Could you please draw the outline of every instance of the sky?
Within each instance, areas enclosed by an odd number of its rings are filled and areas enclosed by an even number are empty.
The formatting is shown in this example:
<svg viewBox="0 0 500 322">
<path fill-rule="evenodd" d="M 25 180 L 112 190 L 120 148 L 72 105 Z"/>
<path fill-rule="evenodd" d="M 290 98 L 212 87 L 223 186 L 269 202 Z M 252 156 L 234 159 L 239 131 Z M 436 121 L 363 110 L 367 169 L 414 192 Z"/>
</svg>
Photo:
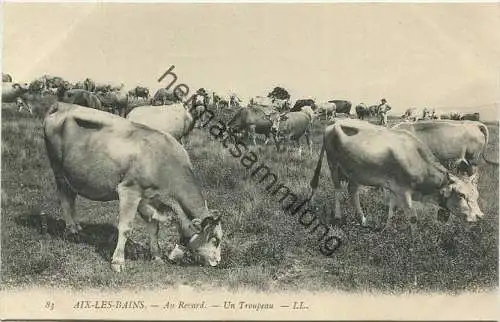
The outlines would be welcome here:
<svg viewBox="0 0 500 322">
<path fill-rule="evenodd" d="M 497 3 L 412 4 L 406 3 L 378 4 L 371 3 L 265 4 L 152 3 L 148 4 L 100 3 L 73 4 L 69 3 L 5 3 L 3 10 L 3 32 L 2 69 L 19 81 L 28 81 L 46 73 L 74 81 L 89 77 L 99 82 L 125 83 L 128 89 L 142 84 L 154 90 L 169 84 L 171 77 L 158 84 L 157 79 L 172 65 L 178 78 L 176 84 L 184 83 L 193 91 L 200 87 L 223 93 L 235 92 L 246 98 L 258 95 L 266 95 L 276 86 L 282 86 L 289 91 L 293 99 L 310 97 L 320 101 L 330 99 L 347 99 L 355 103 L 375 104 L 385 97 L 395 111 L 403 111 L 408 108 L 429 106 L 443 108 L 488 106 L 500 102 L 500 11 Z"/>
</svg>

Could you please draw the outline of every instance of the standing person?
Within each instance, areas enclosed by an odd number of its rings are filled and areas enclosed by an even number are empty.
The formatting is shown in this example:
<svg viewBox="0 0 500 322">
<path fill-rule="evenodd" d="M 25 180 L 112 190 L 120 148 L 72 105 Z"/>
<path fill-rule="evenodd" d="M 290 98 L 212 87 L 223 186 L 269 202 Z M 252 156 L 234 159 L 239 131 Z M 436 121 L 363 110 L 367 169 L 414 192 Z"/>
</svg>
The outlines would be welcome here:
<svg viewBox="0 0 500 322">
<path fill-rule="evenodd" d="M 387 126 L 387 112 L 391 110 L 391 108 L 387 103 L 386 99 L 384 98 L 381 99 L 381 103 L 377 108 L 377 112 L 379 119 L 379 125 Z"/>
</svg>

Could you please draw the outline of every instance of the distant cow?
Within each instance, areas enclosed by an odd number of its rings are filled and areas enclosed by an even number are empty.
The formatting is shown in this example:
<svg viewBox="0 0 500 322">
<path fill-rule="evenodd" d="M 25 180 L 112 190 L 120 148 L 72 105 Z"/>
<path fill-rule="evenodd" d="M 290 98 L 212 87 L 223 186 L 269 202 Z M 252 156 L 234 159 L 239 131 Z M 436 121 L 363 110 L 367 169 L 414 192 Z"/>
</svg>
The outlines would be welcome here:
<svg viewBox="0 0 500 322">
<path fill-rule="evenodd" d="M 339 113 L 350 114 L 352 104 L 350 101 L 344 100 L 330 100 L 327 102 L 334 103 L 336 107 L 336 111 L 334 112 Z"/>
<path fill-rule="evenodd" d="M 329 168 L 336 188 L 334 196 L 336 219 L 342 219 L 342 211 L 338 195 L 341 191 L 340 178 L 340 170 L 348 177 L 349 191 L 355 206 L 356 214 L 360 216 L 362 225 L 367 226 L 366 216 L 360 206 L 359 191 L 359 185 L 383 187 L 391 193 L 389 209 L 389 216 L 385 227 L 391 224 L 395 206 L 399 205 L 410 220 L 413 236 L 416 226 L 416 213 L 412 205 L 412 200 L 435 201 L 444 212 L 450 212 L 465 219 L 469 222 L 473 222 L 484 216 L 478 205 L 478 193 L 475 183 L 477 176 L 458 178 L 441 165 L 428 147 L 408 131 L 391 129 L 374 125 L 364 121 L 349 119 L 343 119 L 329 126 L 325 130 L 322 147 L 314 176 L 311 182 L 312 196 L 317 188 L 322 160 L 326 150 Z"/>
<path fill-rule="evenodd" d="M 112 257 L 111 266 L 114 271 L 121 272 L 125 266 L 124 250 L 128 235 L 132 230 L 136 212 L 144 219 L 150 236 L 150 246 L 152 257 L 155 261 L 162 261 L 158 238 L 159 222 L 171 217 L 170 212 L 174 212 L 177 218 L 181 242 L 193 252 L 195 260 L 204 265 L 216 266 L 220 262 L 222 231 L 219 217 L 211 213 L 207 207 L 187 153 L 181 145 L 170 135 L 107 113 L 70 104 L 58 103 L 49 110 L 44 121 L 44 133 L 47 152 L 54 174 L 59 198 L 68 230 L 72 233 L 77 233 L 81 228 L 75 217 L 75 199 L 77 195 L 96 201 L 119 200 L 118 238 L 115 250 Z"/>
<path fill-rule="evenodd" d="M 193 127 L 193 123 L 194 121 L 192 116 L 182 103 L 178 103 L 167 106 L 141 106 L 135 107 L 126 117 L 131 121 L 145 125 L 157 130 L 168 133 L 182 143 L 182 140 L 187 137 Z"/>
<path fill-rule="evenodd" d="M 96 109 L 100 110 L 102 109 L 102 105 L 97 95 L 83 89 L 72 89 L 65 92 L 63 96 L 60 100 L 63 102 L 82 106 Z"/>
<path fill-rule="evenodd" d="M 256 96 L 257 97 L 253 97 L 250 101 L 250 105 L 253 106 L 269 107 L 273 108 L 278 111 L 281 112 L 285 111 L 289 109 L 289 103 L 287 99 L 283 100 L 270 97 Z"/>
<path fill-rule="evenodd" d="M 152 105 L 166 105 L 175 103 L 179 101 L 178 98 L 176 98 L 174 94 L 169 92 L 166 88 L 161 88 L 157 90 L 152 99 Z"/>
<path fill-rule="evenodd" d="M 496 163 L 486 159 L 485 151 L 489 138 L 489 132 L 487 126 L 479 122 L 471 121 L 454 122 L 443 120 L 430 120 L 413 123 L 400 123 L 393 126 L 393 129 L 401 129 L 410 131 L 426 144 L 441 163 L 450 170 L 456 170 L 458 166 L 462 166 L 461 171 L 465 171 L 470 175 L 476 172 L 478 163 L 481 157 L 488 163 Z"/>
<path fill-rule="evenodd" d="M 479 121 L 480 119 L 480 115 L 477 111 L 476 113 L 468 113 L 463 115 L 462 120 Z"/>
<path fill-rule="evenodd" d="M 131 96 L 137 98 L 142 98 L 147 99 L 150 97 L 150 93 L 149 89 L 145 87 L 138 86 L 128 92 L 130 97 Z"/>
<path fill-rule="evenodd" d="M 368 116 L 370 116 L 370 112 L 368 107 L 367 107 L 365 103 L 360 103 L 355 107 L 357 119 L 363 120 Z"/>
<path fill-rule="evenodd" d="M 90 78 L 86 78 L 84 81 L 84 89 L 90 92 L 94 92 L 96 90 L 96 86 L 95 82 L 91 79 Z"/>
<path fill-rule="evenodd" d="M 250 106 L 250 107 L 238 109 L 232 119 L 228 124 L 230 131 L 241 134 L 245 134 L 246 137 L 251 136 L 254 145 L 256 145 L 256 140 L 255 138 L 256 134 L 264 134 L 266 138 L 265 144 L 267 145 L 271 134 L 271 128 L 273 124 L 272 117 L 278 114 L 278 112 L 271 108 L 254 107 Z"/>
<path fill-rule="evenodd" d="M 105 92 L 107 93 L 97 92 L 96 94 L 100 101 L 102 106 L 108 108 L 111 112 L 111 113 L 119 115 L 125 117 L 127 112 L 128 106 L 128 97 L 124 91 L 117 91 L 113 92 Z"/>
<path fill-rule="evenodd" d="M 11 75 L 10 74 L 2 73 L 2 82 L 12 83 L 13 81 L 13 79 Z"/>
<path fill-rule="evenodd" d="M 289 140 L 293 140 L 299 147 L 299 156 L 302 151 L 299 140 L 303 136 L 305 136 L 307 144 L 311 153 L 312 153 L 312 147 L 310 137 L 310 133 L 312 122 L 313 122 L 314 112 L 310 106 L 306 106 L 297 112 L 291 112 L 280 115 L 272 115 L 273 124 L 271 129 L 274 134 L 275 132 L 277 150 L 280 151 L 279 146 L 281 140 L 285 146 Z"/>
<path fill-rule="evenodd" d="M 2 85 L 2 102 L 12 103 L 17 101 L 15 100 L 29 90 L 29 85 L 25 83 L 26 84 L 13 83 L 3 82 Z"/>
<path fill-rule="evenodd" d="M 305 106 L 309 106 L 314 110 L 316 110 L 317 107 L 314 100 L 312 99 L 298 99 L 290 110 L 290 112 L 295 112 L 299 111 Z"/>
<path fill-rule="evenodd" d="M 317 106 L 316 113 L 321 116 L 323 116 L 324 115 L 326 120 L 330 120 L 336 117 L 336 104 L 332 102 L 324 102 L 317 104 Z"/>
<path fill-rule="evenodd" d="M 440 119 L 447 120 L 462 120 L 463 118 L 463 113 L 456 111 L 448 111 L 446 112 L 442 112 L 440 115 Z"/>
</svg>

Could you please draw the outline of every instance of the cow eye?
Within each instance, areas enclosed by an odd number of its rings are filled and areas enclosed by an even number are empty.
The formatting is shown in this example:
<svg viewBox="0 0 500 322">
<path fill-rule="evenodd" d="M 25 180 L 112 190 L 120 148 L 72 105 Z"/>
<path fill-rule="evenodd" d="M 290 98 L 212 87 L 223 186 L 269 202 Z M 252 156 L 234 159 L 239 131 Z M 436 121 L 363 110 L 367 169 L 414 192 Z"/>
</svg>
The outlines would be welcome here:
<svg viewBox="0 0 500 322">
<path fill-rule="evenodd" d="M 220 240 L 216 237 L 212 237 L 210 240 L 210 242 L 214 244 L 216 247 L 220 244 Z"/>
<path fill-rule="evenodd" d="M 465 199 L 466 197 L 467 196 L 463 193 L 459 192 L 457 192 L 457 196 L 460 198 L 461 198 Z"/>
</svg>

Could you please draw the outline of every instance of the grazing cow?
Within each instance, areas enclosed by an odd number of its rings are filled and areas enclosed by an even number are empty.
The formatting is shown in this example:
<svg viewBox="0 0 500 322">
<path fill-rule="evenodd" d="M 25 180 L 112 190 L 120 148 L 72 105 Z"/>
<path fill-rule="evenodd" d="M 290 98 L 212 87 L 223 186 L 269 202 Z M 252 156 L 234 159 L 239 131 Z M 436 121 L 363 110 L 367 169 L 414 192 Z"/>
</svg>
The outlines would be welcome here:
<svg viewBox="0 0 500 322">
<path fill-rule="evenodd" d="M 120 85 L 116 84 L 110 84 L 109 86 L 109 90 L 112 91 L 117 92 L 115 91 L 120 91 L 124 89 L 125 85 L 124 83 L 120 83 Z"/>
<path fill-rule="evenodd" d="M 161 88 L 156 91 L 156 92 L 153 97 L 152 101 L 152 105 L 167 105 L 172 104 L 178 102 L 178 98 L 176 98 L 174 94 L 169 92 L 166 88 Z"/>
<path fill-rule="evenodd" d="M 272 108 L 280 112 L 284 111 L 289 109 L 289 105 L 288 100 L 283 100 L 269 97 L 257 96 L 252 98 L 251 97 L 250 104 L 251 106 Z"/>
<path fill-rule="evenodd" d="M 96 83 L 94 92 L 97 93 L 106 93 L 111 92 L 111 86 L 110 84 Z"/>
<path fill-rule="evenodd" d="M 211 213 L 207 207 L 196 178 L 188 155 L 182 146 L 170 135 L 104 112 L 59 102 L 49 110 L 45 118 L 44 130 L 47 153 L 54 173 L 57 189 L 67 227 L 71 233 L 77 233 L 81 228 L 75 217 L 75 197 L 79 195 L 90 200 L 103 201 L 119 200 L 118 239 L 111 263 L 112 269 L 120 273 L 125 267 L 124 248 L 137 211 L 145 221 L 150 235 L 150 248 L 154 260 L 161 261 L 161 254 L 158 240 L 159 222 L 168 220 L 170 210 L 176 214 L 179 226 L 180 241 L 192 251 L 196 260 L 203 265 L 216 266 L 220 261 L 222 230 L 219 217 Z"/>
<path fill-rule="evenodd" d="M 82 89 L 88 90 L 86 91 L 92 92 L 96 91 L 96 86 L 95 82 L 91 79 L 90 78 L 86 78 L 84 81 L 84 88 Z"/>
<path fill-rule="evenodd" d="M 226 108 L 230 108 L 230 96 L 215 94 L 217 93 L 212 93 L 213 98 L 212 96 L 213 105 L 214 104 L 216 109 Z"/>
<path fill-rule="evenodd" d="M 41 79 L 36 79 L 30 82 L 29 87 L 29 91 L 32 93 L 41 93 L 45 90 L 47 89 L 45 82 L 45 79 L 39 78 Z"/>
<path fill-rule="evenodd" d="M 12 83 L 13 81 L 13 79 L 11 75 L 10 74 L 2 73 L 2 82 L 5 83 Z"/>
<path fill-rule="evenodd" d="M 417 121 L 419 112 L 417 108 L 408 108 L 405 112 L 401 117 L 402 120 L 409 122 L 415 122 Z"/>
<path fill-rule="evenodd" d="M 480 119 L 480 115 L 477 111 L 476 113 L 468 113 L 463 115 L 462 120 L 479 121 Z"/>
<path fill-rule="evenodd" d="M 213 103 L 217 109 L 222 108 L 233 108 L 242 106 L 242 100 L 235 93 L 225 94 L 218 94 L 212 93 L 212 99 Z"/>
<path fill-rule="evenodd" d="M 76 82 L 73 86 L 73 89 L 85 89 L 85 85 L 84 81 L 80 81 Z"/>
<path fill-rule="evenodd" d="M 317 107 L 314 100 L 312 99 L 298 99 L 290 110 L 290 112 L 295 112 L 299 111 L 305 106 L 309 106 L 314 110 L 316 110 Z"/>
<path fill-rule="evenodd" d="M 445 120 L 462 120 L 463 118 L 463 113 L 456 111 L 449 111 L 447 112 L 442 112 L 440 115 L 440 119 Z"/>
<path fill-rule="evenodd" d="M 62 99 L 65 93 L 73 88 L 73 86 L 70 82 L 66 81 L 64 81 L 58 84 L 60 85 L 56 88 L 55 87 L 56 93 L 55 91 L 56 97 L 57 95 L 59 99 Z"/>
<path fill-rule="evenodd" d="M 299 147 L 299 156 L 302 152 L 302 148 L 299 141 L 302 136 L 305 136 L 307 144 L 311 153 L 312 153 L 312 147 L 310 137 L 310 131 L 314 116 L 314 112 L 310 106 L 306 106 L 297 112 L 291 112 L 279 115 L 275 114 L 271 118 L 273 122 L 271 130 L 275 135 L 276 146 L 278 152 L 280 151 L 279 146 L 281 140 L 285 146 L 288 141 L 293 140 Z"/>
<path fill-rule="evenodd" d="M 95 109 L 102 110 L 102 105 L 97 95 L 91 92 L 87 91 L 83 89 L 72 89 L 65 92 L 60 100 L 61 101 L 67 103 L 74 104 Z"/>
<path fill-rule="evenodd" d="M 317 104 L 317 108 L 315 112 L 319 115 L 324 115 L 326 120 L 331 120 L 335 118 L 336 116 L 336 107 L 335 103 L 331 102 L 325 102 Z M 303 110 L 303 109 L 304 108 L 300 109 Z"/>
<path fill-rule="evenodd" d="M 105 92 L 107 93 L 97 92 L 96 94 L 100 101 L 102 106 L 110 109 L 111 113 L 119 115 L 125 117 L 127 112 L 128 104 L 128 95 L 123 91 L 113 92 Z"/>
<path fill-rule="evenodd" d="M 2 102 L 11 103 L 16 102 L 18 97 L 20 97 L 29 90 L 29 86 L 28 84 L 24 84 L 14 83 L 3 82 L 2 85 Z"/>
<path fill-rule="evenodd" d="M 46 87 L 48 89 L 54 88 L 56 89 L 62 87 L 60 86 L 64 86 L 65 81 L 64 79 L 60 77 L 54 76 L 45 75 Z"/>
<path fill-rule="evenodd" d="M 374 117 L 378 115 L 378 105 L 370 105 L 368 108 L 369 114 Z"/>
<path fill-rule="evenodd" d="M 129 90 L 129 95 L 132 95 L 133 97 L 140 98 L 148 99 L 150 96 L 150 92 L 148 88 L 146 87 L 136 86 L 138 87 L 136 87 L 130 91 Z"/>
<path fill-rule="evenodd" d="M 182 143 L 182 139 L 186 138 L 194 126 L 194 121 L 192 116 L 182 103 L 178 103 L 167 106 L 139 106 L 134 108 L 127 116 L 130 121 L 142 124 L 159 131 L 168 133 L 180 142 Z"/>
<path fill-rule="evenodd" d="M 356 115 L 358 119 L 363 120 L 367 117 L 370 116 L 370 111 L 368 107 L 367 107 L 365 103 L 360 103 L 355 107 L 356 113 Z"/>
<path fill-rule="evenodd" d="M 485 151 L 489 138 L 489 132 L 487 126 L 480 122 L 470 121 L 453 122 L 444 120 L 430 120 L 413 123 L 400 123 L 393 126 L 393 129 L 400 129 L 409 131 L 415 135 L 425 144 L 429 147 L 432 152 L 437 158 L 441 164 L 451 170 L 456 170 L 458 166 L 462 167 L 458 171 L 464 171 L 471 175 L 477 172 L 477 166 L 481 156 L 487 163 L 494 164 L 499 164 L 486 159 Z"/>
<path fill-rule="evenodd" d="M 349 115 L 351 110 L 352 104 L 350 101 L 344 100 L 331 100 L 327 101 L 330 103 L 334 103 L 336 107 L 336 113 L 342 113 L 347 114 Z"/>
<path fill-rule="evenodd" d="M 412 200 L 427 201 L 435 201 L 441 207 L 440 211 L 454 214 L 463 217 L 469 222 L 473 222 L 484 216 L 477 203 L 478 195 L 476 184 L 477 176 L 465 177 L 461 178 L 454 175 L 441 165 L 428 147 L 408 131 L 391 129 L 374 125 L 367 122 L 353 119 L 343 119 L 329 126 L 325 130 L 323 144 L 315 172 L 311 182 L 312 196 L 317 188 L 323 156 L 326 150 L 328 163 L 336 190 L 334 197 L 336 219 L 342 219 L 342 210 L 339 203 L 340 183 L 339 170 L 348 177 L 349 189 L 355 208 L 356 214 L 360 216 L 362 225 L 366 226 L 367 222 L 359 200 L 359 185 L 376 186 L 388 189 L 391 195 L 389 207 L 389 214 L 386 227 L 391 224 L 395 206 L 400 205 L 410 219 L 411 227 L 414 233 L 416 221 L 416 213 L 412 206 Z"/>
<path fill-rule="evenodd" d="M 264 134 L 266 138 L 265 145 L 267 145 L 271 134 L 271 128 L 273 124 L 272 117 L 279 113 L 271 108 L 256 107 L 250 106 L 248 107 L 238 109 L 228 125 L 230 132 L 240 133 L 244 132 L 246 137 L 250 135 L 254 145 L 256 145 L 256 134 Z"/>
</svg>

